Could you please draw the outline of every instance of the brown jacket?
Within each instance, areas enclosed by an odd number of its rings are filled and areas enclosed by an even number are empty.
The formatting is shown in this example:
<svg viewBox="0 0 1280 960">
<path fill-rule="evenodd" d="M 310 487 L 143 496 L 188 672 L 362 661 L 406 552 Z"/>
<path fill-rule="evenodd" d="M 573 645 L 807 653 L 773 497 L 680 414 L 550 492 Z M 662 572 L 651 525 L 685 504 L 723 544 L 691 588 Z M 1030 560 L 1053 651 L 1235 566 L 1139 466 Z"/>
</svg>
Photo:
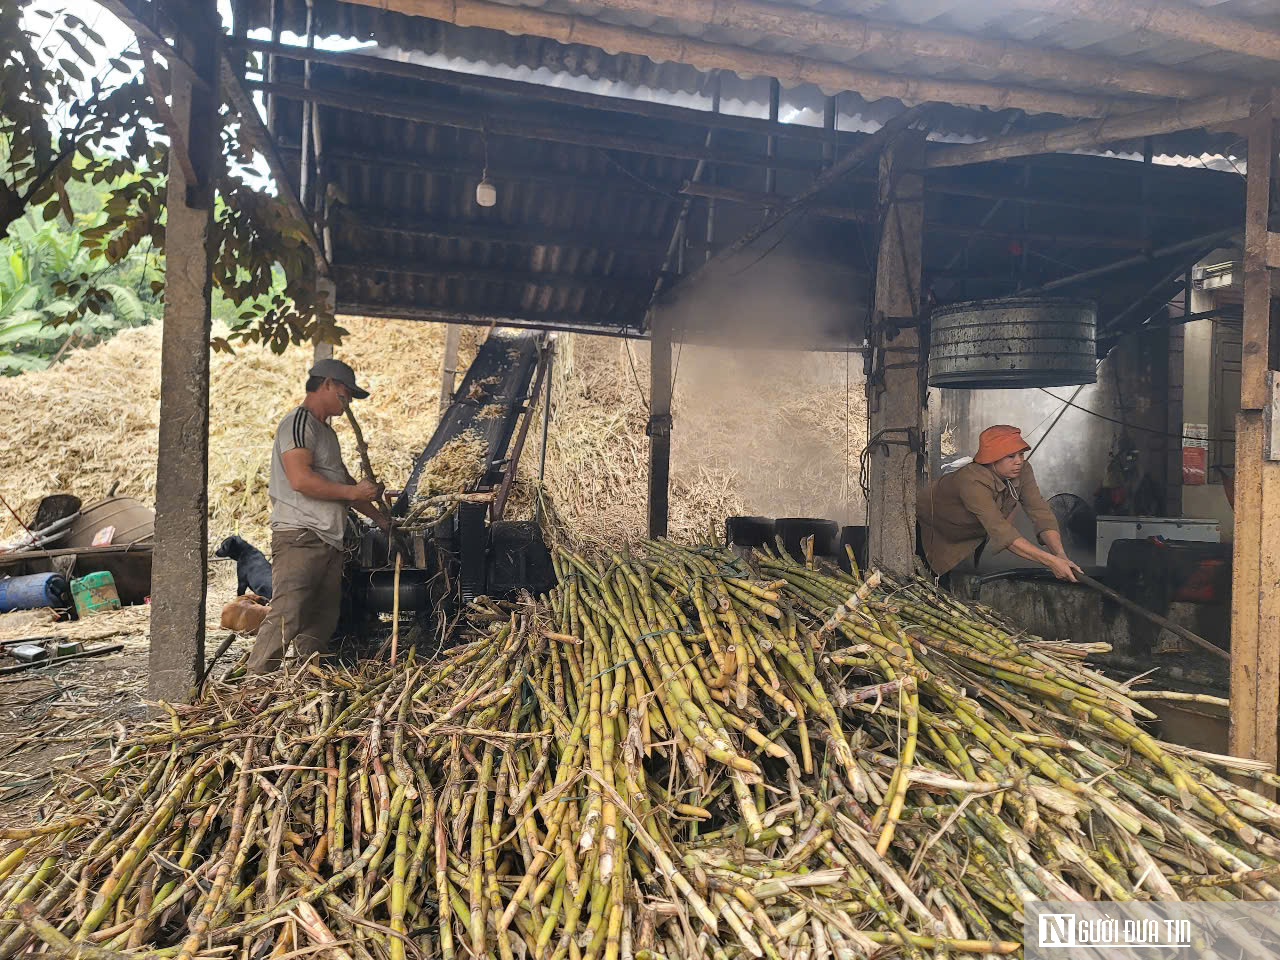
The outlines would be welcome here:
<svg viewBox="0 0 1280 960">
<path fill-rule="evenodd" d="M 945 574 L 974 552 L 986 537 L 992 554 L 1004 550 L 1021 535 L 1010 519 L 1020 502 L 1038 533 L 1058 530 L 1056 519 L 1039 490 L 1030 463 L 1025 464 L 1018 479 L 1006 483 L 987 466 L 972 463 L 935 481 L 918 498 L 917 514 L 925 557 L 936 575 Z"/>
</svg>

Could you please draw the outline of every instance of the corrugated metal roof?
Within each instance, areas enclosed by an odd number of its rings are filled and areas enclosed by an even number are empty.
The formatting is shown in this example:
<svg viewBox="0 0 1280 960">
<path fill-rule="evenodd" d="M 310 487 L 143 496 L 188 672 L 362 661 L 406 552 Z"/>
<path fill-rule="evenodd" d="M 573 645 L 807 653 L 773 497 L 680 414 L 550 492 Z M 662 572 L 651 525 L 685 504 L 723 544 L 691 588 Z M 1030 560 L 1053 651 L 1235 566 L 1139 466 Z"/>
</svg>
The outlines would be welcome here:
<svg viewBox="0 0 1280 960">
<path fill-rule="evenodd" d="M 317 65 L 312 81 L 317 90 L 343 91 L 352 106 L 320 109 L 326 174 L 333 200 L 329 222 L 340 310 L 373 315 L 467 320 L 514 319 L 526 324 L 634 333 L 642 327 L 681 205 L 680 185 L 693 175 L 693 161 L 490 133 L 440 122 L 382 117 L 369 107 L 375 97 L 481 117 L 514 112 L 545 122 L 672 142 L 700 144 L 706 132 L 696 113 L 681 121 L 538 102 L 535 88 L 520 96 Z M 1098 157 L 1056 157 L 935 172 L 927 196 L 926 279 L 944 300 L 996 295 L 1113 261 L 1143 246 L 1133 200 L 1141 194 L 1141 165 Z M 805 215 L 767 234 L 730 268 L 729 281 L 692 302 L 689 333 L 728 314 L 743 336 L 806 336 L 811 343 L 859 342 L 875 245 L 875 225 Z M 1240 220 L 1243 190 L 1239 176 L 1159 167 L 1150 173 L 1152 245 L 1167 245 Z M 820 167 L 821 145 L 814 140 L 781 139 L 777 190 L 783 197 L 805 188 Z M 867 169 L 822 196 L 821 204 L 856 211 L 875 211 L 874 169 Z M 723 202 L 716 205 L 715 245 L 722 246 L 760 220 L 760 207 Z M 1109 303 L 1138 295 L 1168 263 L 1154 263 L 1089 289 Z M 761 194 L 765 173 L 758 165 L 714 164 L 714 187 Z M 691 207 L 683 266 L 690 272 L 706 254 L 708 203 L 698 199 Z M 738 158 L 764 155 L 761 134 L 717 129 L 714 147 Z M 297 102 L 280 100 L 278 135 L 296 164 L 301 115 Z M 474 197 L 486 158 L 499 201 L 493 208 L 479 208 Z M 995 196 L 1022 189 L 1060 200 L 1057 205 L 992 202 Z M 298 63 L 284 60 L 282 83 L 297 79 Z"/>
<path fill-rule="evenodd" d="M 467 28 L 333 0 L 314 0 L 318 36 L 335 35 L 485 69 L 512 69 L 547 75 L 559 74 L 668 95 L 694 95 L 706 104 L 710 96 L 711 75 L 680 63 L 660 63 L 632 54 L 610 54 L 595 48 L 477 28 Z M 1022 9 L 1016 0 L 822 0 L 816 3 L 792 3 L 799 8 L 909 24 L 1121 60 L 1130 65 L 1150 64 L 1247 79 L 1249 83 L 1280 82 L 1280 64 L 1111 24 Z M 532 0 L 514 5 L 578 14 L 659 34 L 686 36 L 770 52 L 798 53 L 855 67 L 905 75 L 1047 87 L 1032 78 L 995 70 L 982 63 L 917 57 L 907 59 L 877 51 L 856 53 L 837 47 L 807 45 L 757 32 L 603 9 L 590 3 Z M 985 137 L 997 130 L 1015 112 L 958 111 L 943 119 L 938 132 L 943 135 Z M 852 129 L 872 129 L 902 108 L 898 100 L 865 101 L 853 91 L 843 93 L 841 107 Z M 1271 0 L 1201 0 L 1196 5 L 1221 14 L 1280 27 L 1280 8 Z M 755 116 L 767 109 L 767 79 L 724 76 L 724 96 Z M 783 107 L 821 116 L 824 91 L 804 86 L 786 90 Z M 281 0 L 284 29 L 301 34 L 305 24 L 306 0 Z M 1222 138 L 1182 138 L 1175 150 L 1193 156 L 1223 148 Z M 270 0 L 249 0 L 250 27 L 265 27 Z M 530 76 L 543 82 L 550 76 Z"/>
</svg>

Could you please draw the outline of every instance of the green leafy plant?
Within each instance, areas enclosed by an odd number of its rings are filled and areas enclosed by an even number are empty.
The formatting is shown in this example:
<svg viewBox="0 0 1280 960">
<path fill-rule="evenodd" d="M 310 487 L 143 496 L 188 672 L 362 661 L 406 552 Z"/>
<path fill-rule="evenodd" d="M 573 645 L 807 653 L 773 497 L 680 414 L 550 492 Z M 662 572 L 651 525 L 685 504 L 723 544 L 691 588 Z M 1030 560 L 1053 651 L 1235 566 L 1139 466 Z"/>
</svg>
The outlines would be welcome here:
<svg viewBox="0 0 1280 960">
<path fill-rule="evenodd" d="M 0 2 L 0 232 L 11 234 L 21 221 L 52 224 L 73 234 L 93 269 L 56 273 L 51 298 L 21 309 L 42 309 L 44 326 L 87 324 L 101 328 L 105 314 L 116 324 L 129 311 L 117 304 L 120 269 L 140 250 L 162 263 L 169 147 L 150 90 L 167 88 L 167 69 L 153 62 L 138 70 L 141 55 L 131 49 L 109 54 L 102 39 L 74 13 L 32 10 L 32 0 Z M 216 196 L 212 278 L 215 292 L 238 308 L 229 336 L 215 341 L 215 348 L 229 350 L 234 342 L 263 342 L 276 351 L 315 339 L 337 341 L 342 335 L 318 291 L 319 272 L 305 239 L 307 230 L 261 182 L 252 150 L 240 141 L 238 116 L 225 108 L 220 116 L 223 151 L 213 177 Z M 77 226 L 73 196 L 86 185 L 106 194 L 100 216 Z M 154 297 L 162 296 L 163 284 L 159 274 L 145 281 Z M 23 25 L 39 17 L 48 23 L 42 31 Z"/>
</svg>

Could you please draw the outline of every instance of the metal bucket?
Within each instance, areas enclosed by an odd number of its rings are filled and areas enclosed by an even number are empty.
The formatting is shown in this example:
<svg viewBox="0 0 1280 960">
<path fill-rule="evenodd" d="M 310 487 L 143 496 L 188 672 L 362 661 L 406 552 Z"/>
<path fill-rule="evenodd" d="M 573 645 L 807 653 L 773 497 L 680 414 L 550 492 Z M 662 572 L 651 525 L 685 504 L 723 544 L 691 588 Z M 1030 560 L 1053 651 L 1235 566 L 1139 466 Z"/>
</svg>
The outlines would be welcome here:
<svg viewBox="0 0 1280 960">
<path fill-rule="evenodd" d="M 71 528 L 66 541 L 69 547 L 83 548 L 92 546 L 95 535 L 109 527 L 113 528 L 108 544 L 126 546 L 151 543 L 154 536 L 155 511 L 136 499 L 125 497 L 111 497 L 83 508 L 80 516 Z"/>
<path fill-rule="evenodd" d="M 1084 300 L 1033 298 L 1010 298 L 958 303 L 933 310 L 930 322 L 929 385 L 935 387 L 966 388 L 1029 388 L 1096 383 L 1096 303 Z"/>
</svg>

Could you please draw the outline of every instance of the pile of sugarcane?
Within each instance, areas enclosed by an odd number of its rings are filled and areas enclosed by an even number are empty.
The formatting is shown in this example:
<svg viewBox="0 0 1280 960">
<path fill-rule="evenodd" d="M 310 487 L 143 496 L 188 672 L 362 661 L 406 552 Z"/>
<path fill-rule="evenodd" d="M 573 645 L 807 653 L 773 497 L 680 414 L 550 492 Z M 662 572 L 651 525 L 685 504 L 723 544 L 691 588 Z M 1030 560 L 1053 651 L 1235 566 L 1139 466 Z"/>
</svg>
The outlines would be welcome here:
<svg viewBox="0 0 1280 960">
<path fill-rule="evenodd" d="M 160 725 L 122 733 L 109 763 L 65 777 L 43 827 L 0 832 L 0 960 L 34 949 L 92 960 L 121 957 L 372 958 L 829 958 L 1020 954 L 1023 904 L 1036 899 L 1280 899 L 1280 806 L 1227 778 L 1244 773 L 1263 790 L 1277 779 L 1254 766 L 1157 742 L 1139 725 L 1149 714 L 1123 685 L 1083 666 L 1084 645 L 1019 638 L 999 616 L 918 582 L 898 583 L 763 551 L 746 560 L 713 545 L 693 549 L 655 541 L 639 552 L 591 561 L 567 552 L 557 554 L 558 588 L 541 599 L 473 604 L 459 643 L 436 658 L 297 669 L 290 676 L 217 682 L 198 706 L 171 708 Z"/>
</svg>

